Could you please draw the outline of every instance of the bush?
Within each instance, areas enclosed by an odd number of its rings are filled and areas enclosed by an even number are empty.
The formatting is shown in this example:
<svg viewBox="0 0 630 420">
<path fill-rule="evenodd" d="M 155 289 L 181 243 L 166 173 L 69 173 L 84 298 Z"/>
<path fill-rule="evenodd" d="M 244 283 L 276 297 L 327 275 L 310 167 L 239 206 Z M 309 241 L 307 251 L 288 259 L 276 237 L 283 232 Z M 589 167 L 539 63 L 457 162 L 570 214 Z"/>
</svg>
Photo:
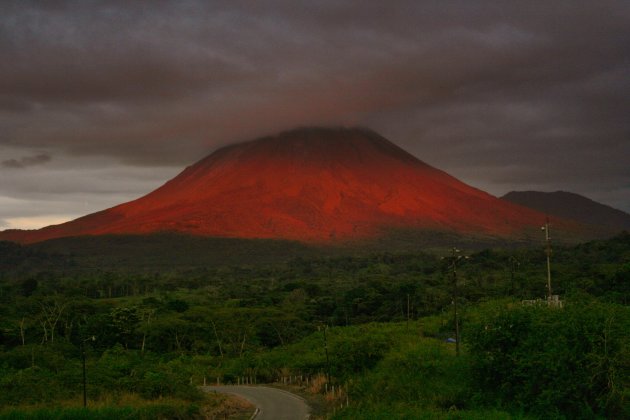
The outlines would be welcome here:
<svg viewBox="0 0 630 420">
<path fill-rule="evenodd" d="M 467 362 L 465 357 L 455 357 L 452 350 L 446 344 L 430 339 L 423 339 L 416 343 L 410 343 L 400 348 L 394 349 L 369 373 L 350 387 L 351 399 L 365 402 L 368 408 L 373 406 L 399 404 L 435 410 L 458 408 L 463 409 L 470 397 Z"/>
<path fill-rule="evenodd" d="M 630 417 L 628 399 L 630 387 L 630 308 L 594 302 L 569 303 L 562 309 L 555 309 L 544 306 L 525 307 L 517 306 L 481 318 L 471 329 L 469 341 L 473 364 L 473 376 L 480 391 L 478 397 L 483 400 L 498 400 L 501 404 L 522 407 L 538 415 L 549 417 L 592 418 L 598 415 L 614 418 Z"/>
<path fill-rule="evenodd" d="M 492 409 L 468 410 L 457 410 L 445 411 L 398 404 L 393 406 L 383 405 L 366 407 L 350 407 L 342 410 L 332 418 L 335 420 L 352 419 L 372 420 L 389 419 L 430 420 L 513 420 L 524 418 L 520 416 L 514 416 L 509 413 Z"/>
</svg>

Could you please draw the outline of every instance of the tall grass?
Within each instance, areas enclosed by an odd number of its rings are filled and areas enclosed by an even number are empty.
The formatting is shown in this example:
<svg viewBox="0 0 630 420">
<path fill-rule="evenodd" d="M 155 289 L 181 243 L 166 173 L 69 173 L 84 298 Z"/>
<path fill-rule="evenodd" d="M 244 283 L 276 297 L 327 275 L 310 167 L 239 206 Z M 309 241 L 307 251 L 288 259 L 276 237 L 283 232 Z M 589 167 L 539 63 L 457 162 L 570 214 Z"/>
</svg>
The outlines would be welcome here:
<svg viewBox="0 0 630 420">
<path fill-rule="evenodd" d="M 188 419 L 201 418 L 200 409 L 198 405 L 192 404 L 174 405 L 160 404 L 156 403 L 140 407 L 112 407 L 90 408 L 41 408 L 32 410 L 20 409 L 10 410 L 0 414 L 0 419 L 5 420 L 20 420 L 24 419 L 35 420 L 78 420 L 87 419 L 94 420 L 109 419 L 142 420 L 165 419 L 181 420 Z"/>
<path fill-rule="evenodd" d="M 127 419 L 131 420 L 158 419 L 188 419 L 203 418 L 202 413 L 210 411 L 219 407 L 223 404 L 224 397 L 219 395 L 207 395 L 199 401 L 192 402 L 174 398 L 164 398 L 157 400 L 147 400 L 136 394 L 130 393 L 107 393 L 94 400 L 90 400 L 87 408 L 82 407 L 82 398 L 77 398 L 51 403 L 23 406 L 13 408 L 6 407 L 0 411 L 0 420 L 43 419 L 49 420 L 76 419 Z"/>
<path fill-rule="evenodd" d="M 366 407 L 348 407 L 336 413 L 333 417 L 334 420 L 354 419 L 371 420 L 392 419 L 417 420 L 525 420 L 527 417 L 512 414 L 502 411 L 490 409 L 454 410 L 448 411 L 433 409 L 423 408 L 411 405 L 396 404 L 398 405 L 382 405 Z"/>
</svg>

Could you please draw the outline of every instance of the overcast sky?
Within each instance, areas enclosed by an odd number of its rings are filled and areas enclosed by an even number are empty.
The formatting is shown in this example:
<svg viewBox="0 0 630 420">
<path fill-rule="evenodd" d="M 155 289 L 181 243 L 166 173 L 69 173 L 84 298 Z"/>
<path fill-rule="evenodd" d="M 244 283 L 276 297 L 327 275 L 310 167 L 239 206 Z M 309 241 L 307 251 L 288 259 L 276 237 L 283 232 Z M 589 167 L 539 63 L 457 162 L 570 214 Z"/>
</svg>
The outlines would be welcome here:
<svg viewBox="0 0 630 420">
<path fill-rule="evenodd" d="M 498 196 L 512 190 L 571 191 L 630 212 L 630 2 L 622 0 L 494 2 L 476 1 L 216 1 L 4 1 L 0 2 L 0 229 L 37 227 L 60 222 L 136 198 L 152 190 L 220 146 L 300 126 L 325 125 L 358 125 L 372 128 L 427 163 L 451 173 L 463 181 Z"/>
</svg>

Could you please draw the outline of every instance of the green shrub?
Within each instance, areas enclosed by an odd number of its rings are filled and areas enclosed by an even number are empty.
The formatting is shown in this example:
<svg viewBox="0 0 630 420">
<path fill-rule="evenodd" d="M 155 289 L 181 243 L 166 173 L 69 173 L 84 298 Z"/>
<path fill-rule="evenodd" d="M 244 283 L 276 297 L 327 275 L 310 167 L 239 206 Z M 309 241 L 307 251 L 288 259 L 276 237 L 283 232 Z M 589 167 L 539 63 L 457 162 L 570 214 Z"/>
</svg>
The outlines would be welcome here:
<svg viewBox="0 0 630 420">
<path fill-rule="evenodd" d="M 430 409 L 409 405 L 395 404 L 397 405 L 384 405 L 365 407 L 351 407 L 345 408 L 333 416 L 333 420 L 354 419 L 370 420 L 393 419 L 422 420 L 513 420 L 524 419 L 524 417 L 493 409 L 465 410 L 453 410 L 447 411 L 434 409 Z"/>
<path fill-rule="evenodd" d="M 421 340 L 393 350 L 369 373 L 352 385 L 350 390 L 351 398 L 364 402 L 369 406 L 373 404 L 408 404 L 417 407 L 441 409 L 462 408 L 466 406 L 470 392 L 468 386 L 468 362 L 465 357 L 457 358 L 446 344 L 430 339 Z"/>
<path fill-rule="evenodd" d="M 476 325 L 471 327 L 469 341 L 473 364 L 473 376 L 480 391 L 478 397 L 488 402 L 498 401 L 503 404 L 524 408 L 536 414 L 547 417 L 592 418 L 598 415 L 614 418 L 630 417 L 630 411 L 628 398 L 630 386 L 630 308 L 595 302 L 569 303 L 562 309 L 556 309 L 545 306 L 524 307 L 516 306 L 480 319 Z"/>
<path fill-rule="evenodd" d="M 176 420 L 193 419 L 200 415 L 200 411 L 199 406 L 192 404 L 170 405 L 166 404 L 151 404 L 139 407 L 115 407 L 93 408 L 46 408 L 31 410 L 11 410 L 0 414 L 0 420 L 21 420 L 25 419 L 32 420 L 108 420 L 114 419 L 135 420 Z"/>
</svg>

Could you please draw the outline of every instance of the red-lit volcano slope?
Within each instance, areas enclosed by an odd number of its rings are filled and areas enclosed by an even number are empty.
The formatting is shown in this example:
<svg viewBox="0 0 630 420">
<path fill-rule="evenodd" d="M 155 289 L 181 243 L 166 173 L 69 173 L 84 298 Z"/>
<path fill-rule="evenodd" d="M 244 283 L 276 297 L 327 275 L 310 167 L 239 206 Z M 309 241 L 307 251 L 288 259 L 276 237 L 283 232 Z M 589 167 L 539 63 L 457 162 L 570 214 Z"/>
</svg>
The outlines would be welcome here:
<svg viewBox="0 0 630 420">
<path fill-rule="evenodd" d="M 374 132 L 364 129 L 343 129 L 309 128 L 295 130 L 220 149 L 184 171 L 161 187 L 142 198 L 62 224 L 33 231 L 7 231 L 0 233 L 0 239 L 29 243 L 66 236 L 116 234 L 136 234 L 167 231 L 219 237 L 288 239 L 312 243 L 323 243 L 368 240 L 398 229 L 435 231 L 506 239 L 519 237 L 532 228 L 539 229 L 545 218 L 543 214 L 499 199 L 463 183 L 449 175 L 422 162 Z"/>
</svg>

